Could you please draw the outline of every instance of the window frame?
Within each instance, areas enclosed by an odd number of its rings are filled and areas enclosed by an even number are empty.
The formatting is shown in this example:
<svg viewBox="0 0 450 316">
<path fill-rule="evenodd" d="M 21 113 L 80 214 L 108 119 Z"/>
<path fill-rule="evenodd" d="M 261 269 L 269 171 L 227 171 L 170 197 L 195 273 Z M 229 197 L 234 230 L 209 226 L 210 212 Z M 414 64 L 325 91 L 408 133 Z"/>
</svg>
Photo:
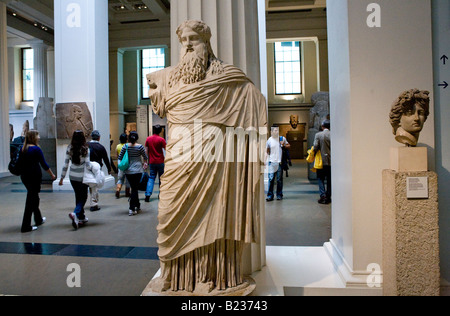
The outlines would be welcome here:
<svg viewBox="0 0 450 316">
<path fill-rule="evenodd" d="M 25 51 L 30 50 L 33 54 L 33 48 L 29 47 L 25 47 L 21 49 L 21 84 L 22 102 L 33 102 L 34 100 L 34 56 L 33 59 L 33 67 L 30 69 L 25 68 L 26 66 L 25 58 L 26 56 Z M 32 98 L 30 99 L 25 98 L 26 95 L 25 90 L 26 90 L 25 83 L 25 72 L 31 70 L 32 71 L 31 86 L 31 95 L 33 96 L 28 96 Z"/>
<path fill-rule="evenodd" d="M 296 40 L 292 40 L 294 41 L 277 41 L 273 43 L 274 63 L 274 94 L 277 96 L 303 95 L 303 80 L 302 57 L 302 41 Z M 277 75 L 277 63 L 281 63 L 285 64 L 287 62 L 285 61 L 277 61 L 277 51 L 276 44 L 279 43 L 298 43 L 299 62 L 299 92 L 293 91 L 294 92 L 280 93 L 278 92 Z M 294 63 L 294 61 L 290 60 L 292 61 L 288 61 L 288 63 Z M 294 84 L 294 81 L 290 82 Z"/>
<path fill-rule="evenodd" d="M 139 53 L 140 55 L 140 66 L 139 64 L 140 72 L 140 85 L 139 83 L 140 89 L 140 96 L 141 100 L 150 100 L 150 98 L 145 96 L 145 87 L 147 87 L 147 93 L 148 91 L 148 86 L 147 84 L 144 88 L 144 50 L 154 50 L 161 49 L 163 50 L 164 62 L 164 67 L 163 65 L 162 68 L 153 67 L 157 69 L 156 71 L 166 68 L 167 60 L 167 52 L 166 47 L 163 46 L 159 47 L 153 47 L 140 49 Z M 145 67 L 145 69 L 150 69 L 151 67 Z"/>
</svg>

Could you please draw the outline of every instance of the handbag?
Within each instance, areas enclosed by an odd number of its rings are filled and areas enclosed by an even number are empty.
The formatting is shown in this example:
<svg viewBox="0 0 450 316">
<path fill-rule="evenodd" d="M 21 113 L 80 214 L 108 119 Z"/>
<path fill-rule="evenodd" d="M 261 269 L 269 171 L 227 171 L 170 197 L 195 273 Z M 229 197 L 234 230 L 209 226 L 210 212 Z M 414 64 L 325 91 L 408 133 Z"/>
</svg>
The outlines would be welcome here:
<svg viewBox="0 0 450 316">
<path fill-rule="evenodd" d="M 22 174 L 22 168 L 21 155 L 22 147 L 20 147 L 13 156 L 10 161 L 8 165 L 8 169 L 12 175 L 19 176 Z"/>
<path fill-rule="evenodd" d="M 147 172 L 143 172 L 139 185 L 138 190 L 141 191 L 146 191 L 147 189 L 147 185 L 149 180 L 149 176 Z"/>
<path fill-rule="evenodd" d="M 125 171 L 129 168 L 129 164 L 128 147 L 128 143 L 125 148 L 126 150 L 124 155 L 118 166 L 118 169 L 124 171 Z"/>
</svg>

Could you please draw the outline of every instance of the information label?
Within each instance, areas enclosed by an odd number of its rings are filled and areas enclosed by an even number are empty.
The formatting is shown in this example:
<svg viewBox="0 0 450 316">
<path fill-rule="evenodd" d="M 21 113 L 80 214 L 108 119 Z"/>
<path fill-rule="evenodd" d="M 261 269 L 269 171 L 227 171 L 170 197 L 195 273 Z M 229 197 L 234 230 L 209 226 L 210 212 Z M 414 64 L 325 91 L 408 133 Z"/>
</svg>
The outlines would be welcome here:
<svg viewBox="0 0 450 316">
<path fill-rule="evenodd" d="M 407 180 L 407 198 L 410 199 L 428 199 L 429 197 L 428 184 L 428 177 L 408 177 Z"/>
</svg>

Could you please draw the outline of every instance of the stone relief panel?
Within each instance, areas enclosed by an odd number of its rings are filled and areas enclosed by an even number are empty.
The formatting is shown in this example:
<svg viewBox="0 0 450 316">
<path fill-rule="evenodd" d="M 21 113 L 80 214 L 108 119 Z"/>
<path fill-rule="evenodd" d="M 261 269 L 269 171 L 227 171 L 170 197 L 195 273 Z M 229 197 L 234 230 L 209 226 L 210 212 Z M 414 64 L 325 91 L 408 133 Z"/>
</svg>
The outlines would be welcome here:
<svg viewBox="0 0 450 316">
<path fill-rule="evenodd" d="M 74 132 L 80 130 L 84 132 L 86 138 L 89 138 L 93 130 L 93 123 L 91 114 L 86 103 L 82 102 L 76 103 L 61 103 L 56 105 L 57 136 L 58 139 L 71 139 Z"/>
</svg>

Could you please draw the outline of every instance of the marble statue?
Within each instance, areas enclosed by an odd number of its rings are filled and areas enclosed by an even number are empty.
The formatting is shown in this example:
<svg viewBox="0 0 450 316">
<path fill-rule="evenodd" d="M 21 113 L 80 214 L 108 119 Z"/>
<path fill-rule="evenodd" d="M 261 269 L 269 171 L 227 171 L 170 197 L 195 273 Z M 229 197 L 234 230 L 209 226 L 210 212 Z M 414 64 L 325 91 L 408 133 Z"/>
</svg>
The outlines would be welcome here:
<svg viewBox="0 0 450 316">
<path fill-rule="evenodd" d="M 325 119 L 329 119 L 330 112 L 329 99 L 329 92 L 317 92 L 312 95 L 311 100 L 314 105 L 310 112 L 310 116 L 309 129 L 313 129 L 316 131 L 320 131 L 322 123 Z"/>
<path fill-rule="evenodd" d="M 259 147 L 261 143 L 247 133 L 243 142 L 235 142 L 235 134 L 228 134 L 229 129 L 264 130 L 267 134 L 267 114 L 265 98 L 244 73 L 236 67 L 224 63 L 215 57 L 210 42 L 211 30 L 204 22 L 190 20 L 181 24 L 176 31 L 182 47 L 179 65 L 148 74 L 149 92 L 154 112 L 161 117 L 168 117 L 169 135 L 165 164 L 165 171 L 161 181 L 158 217 L 158 241 L 161 275 L 149 284 L 153 292 L 171 295 L 182 292 L 198 295 L 220 295 L 243 286 L 245 279 L 243 275 L 242 256 L 245 244 L 256 243 L 260 235 L 261 167 L 263 163 L 260 159 L 250 160 L 252 148 Z M 243 158 L 242 162 L 236 157 L 240 152 Z M 185 154 L 182 160 L 180 150 Z M 212 155 L 214 159 L 206 159 Z"/>
<path fill-rule="evenodd" d="M 290 118 L 290 124 L 293 130 L 296 130 L 298 126 L 299 120 L 299 119 L 298 115 L 291 115 Z"/>
<path fill-rule="evenodd" d="M 402 92 L 401 94 L 397 99 L 392 106 L 390 114 L 390 122 L 393 128 L 393 132 L 396 141 L 409 147 L 416 147 L 418 142 L 419 136 L 423 128 L 425 122 L 430 114 L 429 109 L 430 101 L 429 94 L 431 92 L 417 89 L 412 89 Z"/>
<path fill-rule="evenodd" d="M 44 98 L 39 98 L 39 103 L 37 109 L 36 117 L 34 119 L 34 129 L 38 130 L 41 138 L 46 139 L 52 139 L 56 138 L 56 118 L 53 111 L 53 107 L 54 103 L 52 98 Z"/>
<path fill-rule="evenodd" d="M 73 134 L 76 130 L 80 130 L 84 132 L 86 138 L 89 138 L 93 130 L 93 126 L 92 117 L 88 107 L 86 103 L 79 102 L 81 103 L 61 103 L 56 105 L 57 139 L 72 139 Z"/>
</svg>

